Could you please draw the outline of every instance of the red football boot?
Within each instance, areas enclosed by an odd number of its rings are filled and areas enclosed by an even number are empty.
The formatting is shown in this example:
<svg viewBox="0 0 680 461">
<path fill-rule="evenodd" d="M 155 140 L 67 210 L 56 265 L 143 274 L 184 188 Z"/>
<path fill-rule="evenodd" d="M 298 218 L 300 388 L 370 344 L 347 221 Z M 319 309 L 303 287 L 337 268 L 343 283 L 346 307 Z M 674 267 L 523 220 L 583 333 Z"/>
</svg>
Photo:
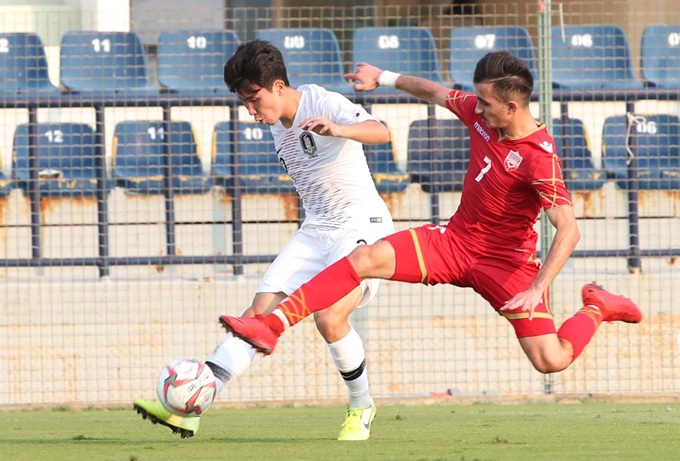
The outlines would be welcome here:
<svg viewBox="0 0 680 461">
<path fill-rule="evenodd" d="M 604 289 L 594 282 L 586 285 L 582 289 L 582 297 L 584 305 L 593 305 L 599 308 L 603 316 L 603 322 L 609 322 L 620 321 L 628 323 L 639 323 L 642 319 L 642 313 L 638 306 L 631 300 L 625 297 L 613 294 Z"/>
<path fill-rule="evenodd" d="M 253 317 L 236 317 L 224 315 L 219 318 L 220 323 L 226 330 L 250 345 L 259 352 L 265 355 L 271 355 L 276 346 L 279 335 L 268 326 L 264 321 L 262 315 L 257 315 Z"/>
</svg>

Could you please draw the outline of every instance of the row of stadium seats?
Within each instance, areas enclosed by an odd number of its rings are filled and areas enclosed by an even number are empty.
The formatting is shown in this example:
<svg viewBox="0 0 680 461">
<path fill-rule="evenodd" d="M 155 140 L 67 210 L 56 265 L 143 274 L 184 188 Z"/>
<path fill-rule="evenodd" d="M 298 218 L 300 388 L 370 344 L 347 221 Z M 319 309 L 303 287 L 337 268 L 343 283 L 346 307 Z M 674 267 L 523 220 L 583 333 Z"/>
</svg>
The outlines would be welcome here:
<svg viewBox="0 0 680 461">
<path fill-rule="evenodd" d="M 139 194 L 161 194 L 164 188 L 164 146 L 167 142 L 170 152 L 173 189 L 179 194 L 206 193 L 213 184 L 229 188 L 238 185 L 244 193 L 295 193 L 293 182 L 282 167 L 275 153 L 273 138 L 269 130 L 254 122 L 239 122 L 239 130 L 235 134 L 232 122 L 219 122 L 213 132 L 211 171 L 209 176 L 203 173 L 196 137 L 190 123 L 185 121 L 170 121 L 169 140 L 162 121 L 124 121 L 116 125 L 112 149 L 112 175 L 107 178 L 106 189 L 110 190 L 114 185 Z M 90 125 L 79 123 L 40 123 L 37 127 L 37 147 L 40 194 L 44 196 L 72 196 L 95 195 L 97 190 L 95 133 Z M 392 143 L 388 143 L 378 146 L 370 146 L 366 153 L 378 188 L 383 192 L 403 191 L 408 184 L 408 175 L 398 170 L 394 160 Z M 12 176 L 19 188 L 29 191 L 29 132 L 27 123 L 17 126 L 14 136 L 12 162 Z M 11 187 L 10 181 L 0 176 L 0 195 L 7 195 Z M 236 153 L 239 167 L 239 175 L 233 175 L 233 157 Z"/>
<path fill-rule="evenodd" d="M 601 188 L 607 179 L 613 179 L 621 189 L 627 189 L 629 150 L 635 155 L 639 189 L 647 190 L 660 189 L 680 189 L 680 120 L 677 116 L 662 114 L 635 117 L 632 122 L 625 116 L 610 116 L 604 122 L 602 143 L 603 168 L 595 168 L 588 135 L 581 120 L 568 118 L 553 120 L 553 132 L 556 150 L 562 159 L 565 183 L 570 190 L 595 190 Z M 413 181 L 422 184 L 424 191 L 429 192 L 435 171 L 439 175 L 440 191 L 460 191 L 469 161 L 469 140 L 466 127 L 459 120 L 435 120 L 433 135 L 428 137 L 428 120 L 417 120 L 411 124 L 408 142 L 408 171 Z M 632 129 L 634 142 L 628 145 Z M 430 151 L 440 157 L 431 159 Z"/>
<path fill-rule="evenodd" d="M 647 26 L 644 31 L 641 46 L 641 66 L 644 83 L 633 76 L 630 47 L 624 31 L 619 26 L 603 25 L 556 27 L 552 29 L 552 71 L 554 87 L 577 90 L 600 89 L 639 89 L 646 85 L 661 88 L 680 88 L 680 25 Z M 507 50 L 525 60 L 537 76 L 536 57 L 531 37 L 523 27 L 494 27 L 458 27 L 451 32 L 448 61 L 451 83 L 443 78 L 434 39 L 429 29 L 420 27 L 374 27 L 356 28 L 352 42 L 353 63 L 366 62 L 398 72 L 420 76 L 470 91 L 473 70 L 478 59 L 491 50 Z M 60 84 L 63 90 L 92 95 L 120 95 L 134 98 L 158 93 L 159 89 L 149 78 L 146 55 L 140 37 L 130 32 L 71 31 L 63 35 L 60 48 Z M 202 96 L 229 94 L 222 80 L 223 65 L 241 42 L 237 34 L 229 30 L 187 30 L 163 32 L 159 36 L 157 72 L 161 90 L 181 95 Z M 272 42 L 284 52 L 292 86 L 314 82 L 342 93 L 352 92 L 352 86 L 343 79 L 344 68 L 338 41 L 331 29 L 267 29 L 258 31 L 258 37 Z M 0 97 L 22 94 L 41 95 L 59 94 L 59 90 L 49 81 L 45 53 L 39 36 L 32 33 L 2 33 L 0 37 Z M 395 91 L 388 88 L 379 88 L 377 92 Z"/>
<path fill-rule="evenodd" d="M 630 150 L 636 156 L 640 189 L 680 189 L 680 119 L 675 115 L 650 115 L 629 120 L 627 116 L 613 116 L 606 119 L 603 131 L 603 170 L 594 166 L 587 134 L 581 121 L 576 119 L 554 120 L 556 148 L 563 160 L 565 182 L 571 190 L 598 190 L 608 178 L 613 178 L 621 189 L 627 188 L 627 164 Z M 171 156 L 173 189 L 180 194 L 206 193 L 214 184 L 228 188 L 239 186 L 244 193 L 294 193 L 294 185 L 279 163 L 270 131 L 253 122 L 239 122 L 237 133 L 231 121 L 216 124 L 213 134 L 211 172 L 204 175 L 192 126 L 187 121 L 172 121 L 170 125 L 169 147 Z M 420 183 L 424 192 L 431 192 L 435 179 L 440 191 L 460 191 L 468 164 L 469 140 L 466 127 L 457 119 L 437 119 L 432 122 L 416 119 L 409 128 L 407 173 L 397 167 L 391 142 L 366 148 L 367 159 L 377 187 L 382 192 L 401 192 L 412 182 Z M 95 195 L 97 184 L 95 166 L 96 154 L 95 133 L 89 125 L 74 123 L 42 123 L 37 126 L 38 146 L 39 190 L 43 196 L 72 196 Z M 161 121 L 126 121 L 116 124 L 112 155 L 112 173 L 107 179 L 106 190 L 114 185 L 139 194 L 159 194 L 163 192 L 164 168 L 163 148 L 167 135 Z M 29 174 L 28 124 L 17 126 L 14 138 L 12 176 L 20 189 L 28 190 Z M 0 177 L 1 193 L 8 195 L 12 182 Z M 239 175 L 233 175 L 234 155 L 239 165 Z M 634 130 L 634 144 L 627 146 L 630 130 Z"/>
</svg>

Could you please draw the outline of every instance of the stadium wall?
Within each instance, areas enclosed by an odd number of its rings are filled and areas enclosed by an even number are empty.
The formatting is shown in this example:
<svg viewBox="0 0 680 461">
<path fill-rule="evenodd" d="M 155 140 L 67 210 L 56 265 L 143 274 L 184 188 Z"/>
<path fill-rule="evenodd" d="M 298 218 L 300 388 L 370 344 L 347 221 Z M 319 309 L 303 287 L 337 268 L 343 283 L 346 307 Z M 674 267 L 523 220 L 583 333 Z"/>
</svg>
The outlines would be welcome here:
<svg viewBox="0 0 680 461">
<path fill-rule="evenodd" d="M 177 357 L 204 358 L 223 337 L 216 320 L 223 313 L 239 314 L 258 285 L 255 275 L 232 280 L 214 276 L 199 278 L 159 275 L 95 281 L 46 280 L 38 282 L 36 277 L 3 285 L 3 308 L 0 317 L 0 358 L 5 365 L 0 380 L 0 398 L 13 405 L 38 404 L 128 404 L 136 397 L 154 398 L 156 377 L 162 365 Z M 546 379 L 531 368 L 506 321 L 498 317 L 474 292 L 450 287 L 429 288 L 416 285 L 398 285 L 387 282 L 370 306 L 354 314 L 353 323 L 364 339 L 373 395 L 382 398 L 425 396 L 449 391 L 455 395 L 534 397 L 546 394 Z M 608 274 L 589 268 L 566 270 L 554 285 L 556 322 L 562 321 L 580 306 L 579 287 L 595 278 L 612 289 L 626 293 L 645 306 L 645 322 L 638 327 L 604 324 L 583 356 L 565 372 L 550 376 L 549 391 L 558 395 L 671 393 L 680 388 L 680 362 L 678 350 L 680 316 L 666 307 L 680 296 L 676 274 L 651 273 L 642 275 Z M 225 402 L 313 400 L 343 398 L 346 390 L 312 321 L 307 320 L 283 337 L 277 351 L 270 357 L 257 359 L 244 378 L 228 386 L 218 400 Z"/>
</svg>

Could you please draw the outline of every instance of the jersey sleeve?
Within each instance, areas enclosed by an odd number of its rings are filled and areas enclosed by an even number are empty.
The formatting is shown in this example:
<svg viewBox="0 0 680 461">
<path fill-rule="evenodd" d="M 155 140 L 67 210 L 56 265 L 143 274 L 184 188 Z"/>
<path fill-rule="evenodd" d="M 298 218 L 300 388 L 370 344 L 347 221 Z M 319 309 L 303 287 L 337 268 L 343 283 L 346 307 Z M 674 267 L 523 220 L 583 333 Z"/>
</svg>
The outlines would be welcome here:
<svg viewBox="0 0 680 461">
<path fill-rule="evenodd" d="M 541 206 L 545 210 L 565 205 L 572 205 L 570 194 L 566 188 L 562 174 L 562 170 L 560 158 L 556 154 L 548 155 L 541 153 L 537 158 L 533 172 L 532 179 L 532 186 L 538 195 Z"/>
<path fill-rule="evenodd" d="M 358 123 L 370 120 L 377 121 L 375 117 L 370 114 L 362 107 L 352 102 L 340 94 L 329 92 L 327 97 L 324 102 L 325 109 L 327 110 L 327 118 L 338 125 L 346 125 Z"/>
<path fill-rule="evenodd" d="M 457 90 L 452 90 L 447 97 L 446 102 L 447 108 L 457 116 L 464 124 L 469 125 L 475 113 L 475 108 L 477 104 L 477 97 L 472 93 L 464 92 Z"/>
</svg>

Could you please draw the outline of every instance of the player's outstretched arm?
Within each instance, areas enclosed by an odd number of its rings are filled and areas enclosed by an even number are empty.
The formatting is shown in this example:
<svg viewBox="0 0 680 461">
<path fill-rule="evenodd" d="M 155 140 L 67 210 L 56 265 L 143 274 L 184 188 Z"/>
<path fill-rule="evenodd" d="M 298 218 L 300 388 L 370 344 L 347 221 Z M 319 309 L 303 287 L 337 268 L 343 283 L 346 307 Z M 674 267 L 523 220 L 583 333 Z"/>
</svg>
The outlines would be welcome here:
<svg viewBox="0 0 680 461">
<path fill-rule="evenodd" d="M 446 108 L 446 99 L 451 89 L 439 84 L 426 79 L 405 75 L 401 75 L 386 71 L 366 63 L 361 62 L 357 64 L 355 72 L 346 74 L 345 78 L 355 82 L 355 89 L 362 91 L 368 91 L 373 90 L 382 85 L 396 88 L 417 97 L 441 106 Z"/>
<path fill-rule="evenodd" d="M 552 243 L 536 278 L 536 284 L 545 291 L 562 269 L 574 250 L 580 238 L 580 234 L 572 205 L 562 205 L 550 209 L 546 209 L 545 213 L 556 231 Z"/>
<path fill-rule="evenodd" d="M 338 124 L 331 122 L 328 118 L 321 116 L 316 116 L 305 120 L 298 125 L 302 129 L 314 132 L 323 136 L 330 136 L 347 138 L 364 144 L 371 145 L 382 144 L 389 141 L 389 132 L 385 125 L 375 120 L 367 120 L 362 122 L 350 124 Z"/>
<path fill-rule="evenodd" d="M 519 308 L 530 313 L 529 320 L 533 318 L 534 309 L 540 301 L 543 294 L 562 269 L 575 248 L 580 238 L 580 233 L 575 219 L 573 207 L 569 205 L 564 205 L 545 210 L 547 217 L 556 230 L 551 246 L 536 277 L 528 289 L 523 292 L 519 293 L 506 303 L 500 310 L 509 311 Z"/>
</svg>

